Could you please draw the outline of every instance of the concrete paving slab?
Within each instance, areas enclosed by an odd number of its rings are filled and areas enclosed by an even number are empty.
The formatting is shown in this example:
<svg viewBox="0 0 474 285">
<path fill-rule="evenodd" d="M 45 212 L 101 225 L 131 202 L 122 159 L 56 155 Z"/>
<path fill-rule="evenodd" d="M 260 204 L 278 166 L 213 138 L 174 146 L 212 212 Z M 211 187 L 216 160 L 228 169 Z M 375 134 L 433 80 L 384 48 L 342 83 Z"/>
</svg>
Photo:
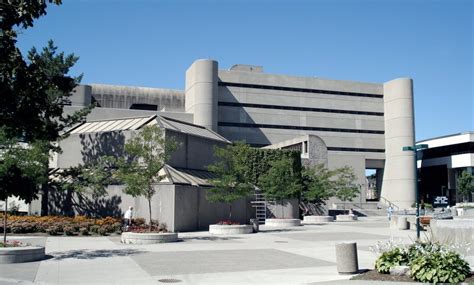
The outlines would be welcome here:
<svg viewBox="0 0 474 285">
<path fill-rule="evenodd" d="M 236 250 L 202 251 L 176 252 L 171 253 L 167 252 L 141 254 L 132 257 L 141 267 L 151 275 L 184 274 L 209 273 L 230 272 L 238 272 L 240 271 L 297 268 L 312 267 L 335 265 L 333 263 L 322 260 L 306 257 L 273 249 L 264 249 L 260 250 Z"/>
</svg>

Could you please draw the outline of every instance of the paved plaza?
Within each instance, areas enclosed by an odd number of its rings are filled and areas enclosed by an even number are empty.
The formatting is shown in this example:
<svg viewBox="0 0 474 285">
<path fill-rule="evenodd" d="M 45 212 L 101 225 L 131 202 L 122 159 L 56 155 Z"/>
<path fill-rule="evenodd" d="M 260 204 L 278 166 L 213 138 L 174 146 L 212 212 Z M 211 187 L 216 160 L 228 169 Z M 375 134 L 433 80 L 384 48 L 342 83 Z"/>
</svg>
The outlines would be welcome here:
<svg viewBox="0 0 474 285">
<path fill-rule="evenodd" d="M 258 234 L 227 236 L 212 236 L 207 232 L 179 233 L 180 241 L 175 243 L 148 245 L 125 245 L 120 243 L 120 236 L 98 237 L 24 237 L 31 244 L 45 244 L 49 259 L 39 262 L 4 265 L 0 265 L 0 284 L 29 284 L 33 282 L 39 284 L 166 284 L 161 281 L 181 281 L 177 284 L 336 284 L 344 283 L 355 284 L 372 284 L 364 281 L 348 281 L 351 275 L 338 275 L 336 267 L 335 243 L 343 241 L 356 241 L 358 246 L 359 269 L 372 269 L 376 257 L 369 248 L 379 241 L 386 241 L 391 238 L 408 243 L 416 237 L 415 231 L 401 231 L 389 228 L 388 221 L 383 217 L 372 217 L 353 222 L 339 222 L 317 225 L 309 225 L 287 229 L 271 229 L 263 226 Z"/>
</svg>

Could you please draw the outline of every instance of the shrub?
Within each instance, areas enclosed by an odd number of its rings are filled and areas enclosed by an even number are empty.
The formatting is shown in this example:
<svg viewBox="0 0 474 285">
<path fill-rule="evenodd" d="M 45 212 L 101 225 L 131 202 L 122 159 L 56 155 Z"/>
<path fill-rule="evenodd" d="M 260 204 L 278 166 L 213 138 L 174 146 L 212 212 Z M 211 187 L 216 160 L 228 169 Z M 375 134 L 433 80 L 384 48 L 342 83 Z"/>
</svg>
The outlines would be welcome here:
<svg viewBox="0 0 474 285">
<path fill-rule="evenodd" d="M 463 282 L 470 273 L 470 267 L 468 263 L 461 258 L 459 254 L 451 250 L 438 250 L 440 251 L 428 252 L 428 251 L 423 254 L 418 255 L 415 259 L 410 261 L 410 269 L 414 280 L 422 282 L 437 283 L 456 283 Z"/>
<path fill-rule="evenodd" d="M 103 236 L 108 235 L 106 234 L 110 231 L 108 231 L 108 227 L 106 226 L 102 226 L 100 227 L 99 227 L 97 232 L 98 234 Z"/>
<path fill-rule="evenodd" d="M 146 222 L 144 218 L 134 218 L 136 219 L 132 219 L 132 225 L 139 226 L 146 224 L 144 223 Z"/>
<path fill-rule="evenodd" d="M 50 235 L 58 235 L 61 231 L 62 233 L 62 227 L 61 227 L 58 225 L 53 225 L 51 226 L 46 229 L 46 233 L 48 233 Z"/>
<path fill-rule="evenodd" d="M 409 260 L 406 250 L 396 247 L 388 251 L 382 253 L 377 259 L 375 263 L 375 268 L 379 274 L 380 273 L 385 274 L 390 272 L 390 269 L 396 266 L 407 265 Z"/>
<path fill-rule="evenodd" d="M 96 225 L 92 225 L 91 227 L 90 225 L 89 231 L 92 233 L 98 234 L 100 227 L 101 226 Z"/>
<path fill-rule="evenodd" d="M 65 235 L 69 236 L 74 235 L 75 230 L 73 226 L 69 225 L 67 225 L 63 227 L 63 231 Z"/>
<path fill-rule="evenodd" d="M 79 231 L 80 235 L 87 236 L 85 235 L 89 235 L 89 231 L 87 227 L 82 227 L 78 229 L 80 230 Z"/>
</svg>

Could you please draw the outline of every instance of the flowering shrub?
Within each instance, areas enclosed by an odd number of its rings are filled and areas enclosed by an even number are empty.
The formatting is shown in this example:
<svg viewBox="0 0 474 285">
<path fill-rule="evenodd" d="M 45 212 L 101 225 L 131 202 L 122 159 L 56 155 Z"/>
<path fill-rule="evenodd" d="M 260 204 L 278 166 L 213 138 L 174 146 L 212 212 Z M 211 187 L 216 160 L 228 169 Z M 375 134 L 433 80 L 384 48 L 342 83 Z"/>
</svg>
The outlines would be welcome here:
<svg viewBox="0 0 474 285">
<path fill-rule="evenodd" d="M 3 242 L 0 242 L 0 247 L 20 247 L 28 246 L 30 244 L 23 243 L 19 241 L 15 240 L 9 240 L 6 242 L 6 246 L 5 245 Z"/>
<path fill-rule="evenodd" d="M 216 224 L 219 225 L 240 225 L 240 223 L 238 222 L 236 222 L 228 220 L 223 220 L 221 221 L 220 221 Z"/>
<path fill-rule="evenodd" d="M 50 216 L 45 216 L 41 217 L 37 216 L 17 216 L 9 215 L 8 217 L 7 232 L 16 233 L 27 233 L 44 232 L 53 235 L 58 235 L 62 233 L 66 235 L 73 235 L 79 232 L 82 234 L 91 232 L 98 234 L 105 234 L 109 233 L 120 232 L 121 228 L 121 220 L 113 217 L 108 217 L 101 219 L 94 219 L 83 216 L 70 217 Z M 0 224 L 0 231 L 3 231 L 3 227 Z M 0 214 L 0 219 L 3 219 L 3 214 Z"/>
<path fill-rule="evenodd" d="M 469 265 L 458 252 L 464 246 L 459 244 L 455 245 L 447 245 L 436 242 L 428 241 L 417 241 L 408 246 L 400 245 L 395 245 L 392 240 L 384 244 L 379 243 L 371 249 L 376 253 L 380 254 L 375 263 L 375 269 L 380 273 L 385 274 L 389 273 L 391 268 L 401 265 L 409 265 L 412 278 L 416 281 L 434 283 L 458 283 L 464 281 L 466 277 L 470 274 L 470 269 Z"/>
</svg>

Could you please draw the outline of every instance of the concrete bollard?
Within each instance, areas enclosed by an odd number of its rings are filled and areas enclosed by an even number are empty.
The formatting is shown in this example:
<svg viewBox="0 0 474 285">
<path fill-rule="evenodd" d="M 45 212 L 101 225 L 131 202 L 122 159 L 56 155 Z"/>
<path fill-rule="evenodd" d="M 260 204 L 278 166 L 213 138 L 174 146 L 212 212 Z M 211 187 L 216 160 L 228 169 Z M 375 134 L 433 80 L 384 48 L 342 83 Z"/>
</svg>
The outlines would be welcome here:
<svg viewBox="0 0 474 285">
<path fill-rule="evenodd" d="M 399 230 L 406 230 L 408 229 L 408 225 L 407 218 L 406 216 L 399 216 L 397 222 L 397 226 Z"/>
<path fill-rule="evenodd" d="M 253 233 L 258 233 L 259 231 L 259 220 L 257 219 L 250 219 L 250 224 L 251 224 L 253 229 Z"/>
<path fill-rule="evenodd" d="M 337 270 L 339 274 L 354 274 L 358 272 L 358 265 L 357 246 L 356 242 L 342 242 L 340 243 L 336 243 L 336 256 Z"/>
</svg>

